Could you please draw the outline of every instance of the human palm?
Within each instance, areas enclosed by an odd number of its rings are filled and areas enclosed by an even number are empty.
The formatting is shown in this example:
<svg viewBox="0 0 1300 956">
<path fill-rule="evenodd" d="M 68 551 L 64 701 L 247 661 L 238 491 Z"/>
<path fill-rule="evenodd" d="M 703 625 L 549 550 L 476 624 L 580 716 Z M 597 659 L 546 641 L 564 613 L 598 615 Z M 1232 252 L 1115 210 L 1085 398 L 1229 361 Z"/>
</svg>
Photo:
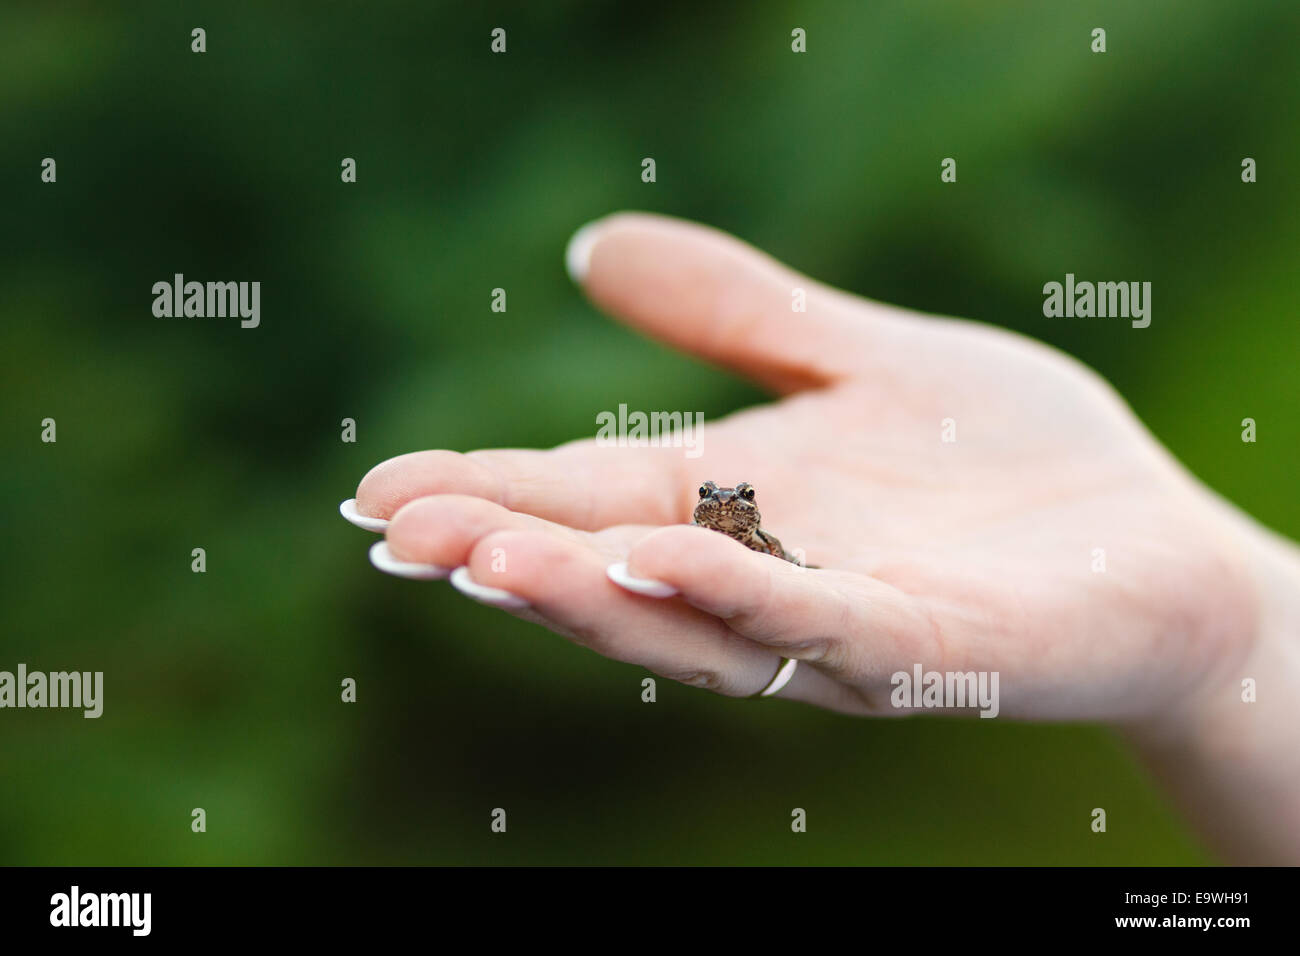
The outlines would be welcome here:
<svg viewBox="0 0 1300 956">
<path fill-rule="evenodd" d="M 893 713 L 890 676 L 898 671 L 999 672 L 1001 714 L 1021 718 L 1155 722 L 1211 691 L 1251 649 L 1254 597 L 1222 508 L 1161 448 L 1102 379 L 1061 352 L 990 326 L 918 315 L 827 289 L 714 230 L 660 217 L 624 213 L 595 224 L 571 246 L 571 266 L 595 302 L 648 334 L 754 378 L 784 397 L 704 425 L 701 457 L 687 457 L 681 448 L 602 447 L 590 438 L 547 451 L 421 452 L 386 461 L 368 473 L 356 493 L 359 512 L 391 520 L 385 532 L 391 557 L 418 565 L 468 569 L 470 582 L 507 592 L 486 597 L 598 651 L 669 677 L 738 697 L 765 687 L 783 656 L 801 661 L 781 695 L 852 713 Z M 754 484 L 765 528 L 818 569 L 807 569 L 749 550 L 720 533 L 687 525 L 701 481 Z M 662 583 L 657 598 L 616 585 L 606 569 L 622 561 L 633 578 Z M 792 311 L 798 289 L 806 293 L 806 311 Z"/>
</svg>

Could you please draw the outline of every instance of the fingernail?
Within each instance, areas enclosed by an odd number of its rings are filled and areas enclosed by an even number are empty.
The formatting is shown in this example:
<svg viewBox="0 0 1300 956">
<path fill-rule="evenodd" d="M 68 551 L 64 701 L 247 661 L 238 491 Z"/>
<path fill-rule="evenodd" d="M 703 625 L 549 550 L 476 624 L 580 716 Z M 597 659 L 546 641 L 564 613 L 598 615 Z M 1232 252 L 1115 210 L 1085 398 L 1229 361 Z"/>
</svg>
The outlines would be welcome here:
<svg viewBox="0 0 1300 956">
<path fill-rule="evenodd" d="M 354 525 L 368 531 L 381 532 L 386 530 L 389 523 L 388 519 L 373 517 L 360 514 L 357 510 L 356 499 L 352 498 L 342 502 L 339 507 L 340 514 L 348 521 Z"/>
<path fill-rule="evenodd" d="M 588 223 L 577 230 L 569 240 L 565 253 L 566 269 L 572 281 L 580 285 L 584 282 L 589 270 L 591 255 L 598 236 L 599 228 L 603 220 L 599 219 Z"/>
<path fill-rule="evenodd" d="M 620 562 L 609 565 L 606 570 L 607 575 L 611 581 L 629 591 L 651 597 L 662 598 L 672 597 L 680 592 L 670 584 L 654 580 L 635 577 L 629 574 L 627 562 Z"/>
<path fill-rule="evenodd" d="M 505 590 L 480 584 L 471 579 L 468 566 L 462 566 L 451 572 L 450 579 L 452 586 L 465 595 L 481 603 L 507 609 L 521 609 L 529 607 L 529 602 L 521 597 Z"/>
<path fill-rule="evenodd" d="M 417 580 L 442 580 L 448 576 L 450 569 L 437 565 L 404 561 L 396 558 L 391 554 L 387 541 L 378 541 L 370 548 L 369 555 L 372 565 L 379 570 L 390 575 Z"/>
</svg>

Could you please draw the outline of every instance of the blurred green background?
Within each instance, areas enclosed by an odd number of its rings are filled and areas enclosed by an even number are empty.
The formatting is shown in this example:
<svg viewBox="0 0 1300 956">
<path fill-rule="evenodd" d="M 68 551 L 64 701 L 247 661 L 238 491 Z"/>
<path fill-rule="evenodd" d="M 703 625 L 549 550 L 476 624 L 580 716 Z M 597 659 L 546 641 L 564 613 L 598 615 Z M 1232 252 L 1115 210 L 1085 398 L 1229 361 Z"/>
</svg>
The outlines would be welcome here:
<svg viewBox="0 0 1300 956">
<path fill-rule="evenodd" d="M 7 4 L 0 18 L 0 186 L 4 217 L 0 345 L 4 400 L 0 668 L 104 670 L 105 716 L 87 721 L 77 711 L 0 711 L 0 862 L 32 864 L 259 863 L 1212 863 L 1115 738 L 1101 729 L 933 719 L 869 722 L 782 703 L 755 706 L 660 681 L 658 704 L 640 703 L 641 670 L 613 663 L 438 585 L 393 580 L 367 564 L 369 537 L 335 512 L 371 464 L 417 448 L 542 447 L 594 432 L 600 409 L 700 409 L 709 419 L 763 398 L 750 386 L 642 339 L 598 315 L 566 279 L 561 256 L 569 234 L 587 220 L 623 207 L 661 211 L 721 226 L 820 279 L 879 299 L 1008 326 L 1057 344 L 1100 369 L 1198 476 L 1269 524 L 1297 537 L 1296 307 L 1297 5 L 1279 2 L 948 3 L 749 3 L 703 12 L 696 3 L 398 4 Z M 1153 282 L 1153 324 L 1043 318 L 1041 287 L 1065 275 Z M 194 279 L 262 281 L 262 327 L 243 331 L 234 319 L 154 319 L 151 286 L 178 271 Z M 489 812 L 507 808 L 509 835 L 489 832 Z M 958 184 L 940 183 L 940 159 L 958 159 Z M 790 808 L 808 809 L 808 833 L 790 833 Z M 507 28 L 508 54 L 490 54 L 489 32 Z M 357 678 L 358 703 L 340 704 L 339 682 Z M 340 183 L 341 158 L 357 158 L 358 183 Z M 1242 157 L 1258 160 L 1258 184 L 1240 182 Z M 207 809 L 208 833 L 190 833 L 191 808 Z M 57 159 L 58 184 L 39 182 L 43 157 Z M 40 443 L 42 418 L 57 419 L 58 444 Z M 207 574 L 190 573 L 191 548 L 207 549 Z M 1245 416 L 1259 421 L 1258 444 L 1239 441 Z M 492 288 L 508 290 L 509 312 L 489 311 Z M 1096 806 L 1109 811 L 1107 835 L 1088 829 Z M 206 28 L 208 53 L 189 52 L 194 26 Z M 339 441 L 343 417 L 357 419 L 357 444 Z M 793 27 L 807 30 L 808 53 L 790 53 Z M 1095 26 L 1107 29 L 1108 53 L 1089 51 Z M 644 156 L 657 159 L 658 182 L 640 182 Z"/>
</svg>

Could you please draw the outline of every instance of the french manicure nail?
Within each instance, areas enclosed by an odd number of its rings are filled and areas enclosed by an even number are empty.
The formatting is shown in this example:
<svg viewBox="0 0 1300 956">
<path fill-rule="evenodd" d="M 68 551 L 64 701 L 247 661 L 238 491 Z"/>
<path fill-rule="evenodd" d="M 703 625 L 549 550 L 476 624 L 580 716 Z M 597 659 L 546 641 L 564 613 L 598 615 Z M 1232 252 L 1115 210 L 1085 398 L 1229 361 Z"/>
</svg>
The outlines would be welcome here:
<svg viewBox="0 0 1300 956">
<path fill-rule="evenodd" d="M 441 580 L 448 576 L 450 569 L 437 565 L 404 561 L 396 558 L 391 554 L 387 541 L 378 541 L 370 548 L 369 555 L 372 565 L 382 572 L 400 577 L 417 580 Z"/>
<path fill-rule="evenodd" d="M 630 574 L 627 562 L 618 562 L 608 566 L 606 570 L 607 575 L 611 581 L 629 591 L 651 597 L 662 598 L 671 597 L 679 593 L 677 589 L 669 584 L 655 580 L 635 577 Z"/>
<path fill-rule="evenodd" d="M 591 255 L 598 236 L 599 227 L 602 220 L 595 220 L 579 228 L 570 239 L 565 252 L 566 269 L 572 281 L 580 286 L 584 281 L 589 270 Z"/>
<path fill-rule="evenodd" d="M 376 532 L 382 532 L 386 530 L 389 523 L 388 519 L 373 517 L 360 514 L 356 507 L 356 499 L 352 498 L 342 502 L 339 507 L 340 514 L 352 524 L 365 530 Z"/>
<path fill-rule="evenodd" d="M 529 607 L 529 602 L 521 597 L 505 590 L 480 584 L 472 579 L 467 566 L 461 566 L 453 571 L 450 576 L 450 584 L 463 594 L 481 603 L 505 609 L 521 609 Z"/>
</svg>

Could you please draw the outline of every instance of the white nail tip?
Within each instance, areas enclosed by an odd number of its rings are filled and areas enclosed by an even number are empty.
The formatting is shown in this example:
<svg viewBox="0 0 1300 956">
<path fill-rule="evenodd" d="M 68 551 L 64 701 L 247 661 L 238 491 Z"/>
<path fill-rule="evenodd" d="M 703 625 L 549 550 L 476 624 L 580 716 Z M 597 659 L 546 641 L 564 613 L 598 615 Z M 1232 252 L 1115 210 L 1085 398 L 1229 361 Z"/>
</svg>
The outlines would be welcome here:
<svg viewBox="0 0 1300 956">
<path fill-rule="evenodd" d="M 387 529 L 389 523 L 388 519 L 379 518 L 363 515 L 357 511 L 355 498 L 343 501 L 339 507 L 340 514 L 348 521 L 354 525 L 368 531 L 381 532 Z"/>
<path fill-rule="evenodd" d="M 762 697 L 772 697 L 785 687 L 793 677 L 798 664 L 798 659 L 784 659 L 781 664 L 771 682 L 755 696 Z"/>
<path fill-rule="evenodd" d="M 579 228 L 570 239 L 565 252 L 566 269 L 572 281 L 581 285 L 588 274 L 592 252 L 597 239 L 601 220 L 595 220 Z"/>
<path fill-rule="evenodd" d="M 480 584 L 472 579 L 467 566 L 462 566 L 451 572 L 450 579 L 452 586 L 465 595 L 481 603 L 508 609 L 521 609 L 529 607 L 529 602 L 519 596 L 505 590 Z"/>
<path fill-rule="evenodd" d="M 619 562 L 608 566 L 606 570 L 607 575 L 611 581 L 627 590 L 647 596 L 659 598 L 672 597 L 678 593 L 676 588 L 666 583 L 650 579 L 637 578 L 629 574 L 627 562 Z"/>
<path fill-rule="evenodd" d="M 386 541 L 378 541 L 370 548 L 369 555 L 372 565 L 379 570 L 390 575 L 417 580 L 440 580 L 448 577 L 449 569 L 436 565 L 403 561 L 392 556 Z"/>
</svg>

